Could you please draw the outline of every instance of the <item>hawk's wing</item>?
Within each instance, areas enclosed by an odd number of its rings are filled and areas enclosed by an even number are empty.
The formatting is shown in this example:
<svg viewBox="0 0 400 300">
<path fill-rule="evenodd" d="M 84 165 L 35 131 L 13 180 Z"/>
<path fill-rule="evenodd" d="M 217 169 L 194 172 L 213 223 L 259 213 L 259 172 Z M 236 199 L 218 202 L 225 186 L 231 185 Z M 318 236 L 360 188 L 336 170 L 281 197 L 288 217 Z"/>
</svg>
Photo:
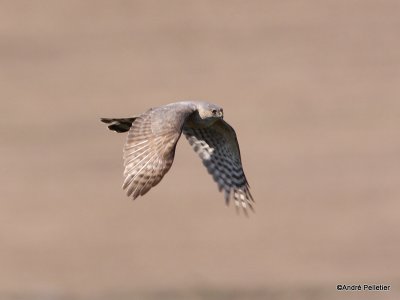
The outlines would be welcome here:
<svg viewBox="0 0 400 300">
<path fill-rule="evenodd" d="M 194 151 L 198 153 L 208 171 L 213 177 L 214 181 L 216 181 L 220 190 L 224 189 L 225 195 L 225 199 L 228 204 L 232 194 L 236 205 L 245 208 L 248 206 L 252 208 L 249 200 L 253 201 L 252 195 L 250 194 L 249 185 L 246 179 L 242 166 L 239 147 L 234 129 L 227 123 L 221 119 L 215 122 L 212 126 L 205 128 L 196 128 L 185 126 L 183 131 Z"/>
<path fill-rule="evenodd" d="M 181 134 L 183 123 L 193 110 L 189 108 L 181 107 L 176 109 L 172 107 L 151 109 L 135 119 L 129 131 L 127 139 L 124 148 L 124 178 L 123 189 L 127 189 L 127 196 L 132 195 L 133 199 L 148 192 L 154 186 L 158 184 L 171 167 L 174 157 L 176 144 Z"/>
</svg>

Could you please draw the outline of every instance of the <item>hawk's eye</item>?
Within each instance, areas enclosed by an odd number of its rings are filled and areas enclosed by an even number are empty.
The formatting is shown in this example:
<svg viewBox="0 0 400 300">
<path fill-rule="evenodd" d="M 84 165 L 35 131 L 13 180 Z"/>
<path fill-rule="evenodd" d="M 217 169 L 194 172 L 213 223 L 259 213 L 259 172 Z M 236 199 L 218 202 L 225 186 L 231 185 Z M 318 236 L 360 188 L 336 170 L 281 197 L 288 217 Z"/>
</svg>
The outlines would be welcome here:
<svg viewBox="0 0 400 300">
<path fill-rule="evenodd" d="M 214 116 L 217 112 L 217 110 L 215 109 L 214 110 L 213 108 L 212 113 Z"/>
</svg>

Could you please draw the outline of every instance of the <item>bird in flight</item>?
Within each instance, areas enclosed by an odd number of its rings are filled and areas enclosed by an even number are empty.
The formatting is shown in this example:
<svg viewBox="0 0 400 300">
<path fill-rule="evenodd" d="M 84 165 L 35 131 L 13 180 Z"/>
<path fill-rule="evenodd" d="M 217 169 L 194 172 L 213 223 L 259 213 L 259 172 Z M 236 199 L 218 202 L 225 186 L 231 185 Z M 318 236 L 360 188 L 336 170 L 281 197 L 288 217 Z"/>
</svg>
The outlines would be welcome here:
<svg viewBox="0 0 400 300">
<path fill-rule="evenodd" d="M 135 199 L 140 195 L 144 195 L 153 187 L 158 184 L 171 167 L 174 159 L 176 145 L 183 132 L 193 149 L 200 157 L 204 165 L 217 184 L 220 191 L 224 190 L 226 205 L 233 198 L 237 208 L 242 207 L 245 212 L 247 207 L 253 210 L 251 202 L 254 202 L 243 170 L 238 142 L 235 131 L 228 123 L 223 120 L 223 109 L 217 105 L 205 102 L 191 101 L 183 101 L 152 108 L 138 116 L 129 118 L 102 118 L 101 121 L 107 124 L 109 129 L 118 132 L 129 132 L 123 149 L 124 168 L 124 178 L 123 189 L 127 191 L 127 195 Z"/>
</svg>

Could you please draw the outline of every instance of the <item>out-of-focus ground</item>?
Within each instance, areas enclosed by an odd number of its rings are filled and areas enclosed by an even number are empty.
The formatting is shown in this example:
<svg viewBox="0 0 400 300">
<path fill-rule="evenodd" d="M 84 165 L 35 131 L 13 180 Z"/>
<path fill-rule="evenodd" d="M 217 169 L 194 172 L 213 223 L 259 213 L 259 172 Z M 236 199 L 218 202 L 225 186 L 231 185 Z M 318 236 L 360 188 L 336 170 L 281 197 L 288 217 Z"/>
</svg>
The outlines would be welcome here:
<svg viewBox="0 0 400 300">
<path fill-rule="evenodd" d="M 0 233 L 0 299 L 116 299 L 400 299 L 400 138 L 400 1 L 52 1 L 0 1 L 0 177 L 1 186 Z M 132 203 L 122 191 L 122 151 L 125 135 L 111 132 L 99 122 L 99 117 L 118 117 L 134 115 L 154 106 L 183 99 L 203 99 L 224 106 L 225 119 L 235 127 L 240 142 L 244 166 L 256 204 L 256 213 L 248 218 L 237 216 L 233 207 L 225 208 L 222 195 L 184 138 L 180 140 L 174 165 L 161 183 L 144 197 Z M 390 292 L 337 292 L 336 284 L 391 284 Z"/>
</svg>

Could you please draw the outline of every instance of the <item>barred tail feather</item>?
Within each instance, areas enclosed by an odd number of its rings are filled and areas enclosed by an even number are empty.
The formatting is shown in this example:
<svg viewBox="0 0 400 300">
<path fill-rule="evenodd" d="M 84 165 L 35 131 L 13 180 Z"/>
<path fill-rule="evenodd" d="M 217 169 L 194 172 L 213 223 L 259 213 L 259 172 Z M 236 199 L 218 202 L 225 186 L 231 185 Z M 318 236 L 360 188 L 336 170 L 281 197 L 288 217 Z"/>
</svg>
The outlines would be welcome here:
<svg viewBox="0 0 400 300">
<path fill-rule="evenodd" d="M 107 126 L 110 130 L 115 131 L 119 133 L 126 132 L 131 128 L 133 122 L 135 121 L 136 117 L 131 117 L 133 118 L 101 118 L 102 123 L 111 124 Z"/>
</svg>

